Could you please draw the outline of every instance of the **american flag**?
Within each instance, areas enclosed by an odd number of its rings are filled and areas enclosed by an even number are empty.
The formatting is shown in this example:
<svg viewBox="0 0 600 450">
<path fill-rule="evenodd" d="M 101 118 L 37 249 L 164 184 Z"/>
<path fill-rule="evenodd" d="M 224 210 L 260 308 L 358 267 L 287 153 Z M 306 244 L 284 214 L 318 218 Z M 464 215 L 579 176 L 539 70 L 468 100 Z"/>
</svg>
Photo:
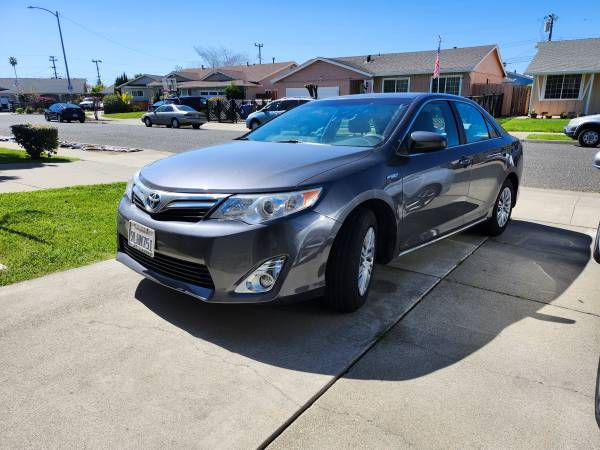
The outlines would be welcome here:
<svg viewBox="0 0 600 450">
<path fill-rule="evenodd" d="M 440 38 L 438 43 L 438 47 L 434 66 L 433 79 L 437 79 L 439 77 L 440 69 L 440 52 L 441 38 Z"/>
</svg>

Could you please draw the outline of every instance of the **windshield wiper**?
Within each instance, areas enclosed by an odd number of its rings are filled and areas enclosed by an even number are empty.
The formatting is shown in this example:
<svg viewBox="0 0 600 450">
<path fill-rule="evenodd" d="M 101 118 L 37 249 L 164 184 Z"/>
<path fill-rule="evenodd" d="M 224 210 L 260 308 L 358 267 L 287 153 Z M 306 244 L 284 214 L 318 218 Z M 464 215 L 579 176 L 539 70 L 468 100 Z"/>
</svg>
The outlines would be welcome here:
<svg viewBox="0 0 600 450">
<path fill-rule="evenodd" d="M 281 140 L 279 141 L 273 141 L 276 143 L 291 143 L 295 144 L 298 143 L 302 143 L 302 141 L 296 140 Z"/>
<path fill-rule="evenodd" d="M 234 138 L 234 140 L 248 140 L 248 138 L 246 137 L 236 137 L 238 138 Z"/>
</svg>

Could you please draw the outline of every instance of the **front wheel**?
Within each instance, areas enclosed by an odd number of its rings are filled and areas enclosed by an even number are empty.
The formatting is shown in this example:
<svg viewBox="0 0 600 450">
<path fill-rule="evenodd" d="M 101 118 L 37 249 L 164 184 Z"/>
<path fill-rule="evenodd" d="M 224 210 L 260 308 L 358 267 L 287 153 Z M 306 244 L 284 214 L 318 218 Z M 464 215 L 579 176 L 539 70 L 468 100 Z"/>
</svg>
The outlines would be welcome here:
<svg viewBox="0 0 600 450">
<path fill-rule="evenodd" d="M 596 262 L 600 263 L 600 225 L 599 225 L 595 239 L 594 244 L 593 256 Z"/>
<path fill-rule="evenodd" d="M 365 207 L 353 212 L 344 224 L 334 242 L 327 265 L 326 274 L 326 284 L 324 300 L 325 304 L 340 312 L 353 312 L 360 308 L 366 301 L 369 292 L 374 270 L 378 232 L 377 221 L 373 212 Z"/>
<path fill-rule="evenodd" d="M 63 121 L 62 115 L 59 114 L 58 117 L 58 121 L 62 123 Z"/>
<path fill-rule="evenodd" d="M 198 129 L 200 128 L 200 124 L 192 124 L 192 128 L 194 129 Z"/>
<path fill-rule="evenodd" d="M 253 120 L 250 124 L 250 129 L 253 130 L 257 129 L 260 125 L 259 121 L 257 120 Z"/>
<path fill-rule="evenodd" d="M 85 121 L 85 117 L 80 119 L 79 120 L 80 123 L 84 123 Z"/>
<path fill-rule="evenodd" d="M 178 128 L 180 127 L 180 123 L 179 123 L 178 119 L 174 118 L 171 120 L 171 124 L 172 128 Z"/>
<path fill-rule="evenodd" d="M 600 142 L 600 131 L 593 129 L 587 129 L 582 131 L 579 135 L 578 140 L 581 146 L 586 147 L 593 147 L 597 146 Z"/>
<path fill-rule="evenodd" d="M 48 114 L 45 114 L 44 116 L 46 121 L 50 121 L 51 120 Z"/>
<path fill-rule="evenodd" d="M 484 225 L 485 231 L 489 236 L 498 236 L 504 232 L 510 220 L 514 203 L 515 193 L 513 185 L 511 181 L 507 179 L 502 186 L 496 200 L 491 216 Z"/>
<path fill-rule="evenodd" d="M 148 117 L 144 119 L 144 123 L 146 127 L 152 127 L 152 122 Z"/>
</svg>

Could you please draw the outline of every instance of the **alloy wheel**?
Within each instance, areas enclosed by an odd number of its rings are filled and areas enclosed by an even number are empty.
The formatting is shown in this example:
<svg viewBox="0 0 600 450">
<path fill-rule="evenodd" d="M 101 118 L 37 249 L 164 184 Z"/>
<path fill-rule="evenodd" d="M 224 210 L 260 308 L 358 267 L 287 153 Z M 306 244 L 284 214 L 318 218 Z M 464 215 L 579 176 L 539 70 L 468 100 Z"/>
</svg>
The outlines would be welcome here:
<svg viewBox="0 0 600 450">
<path fill-rule="evenodd" d="M 365 294 L 368 288 L 373 270 L 375 249 L 375 231 L 373 227 L 369 227 L 366 233 L 362 244 L 358 272 L 358 276 L 357 280 L 359 293 L 361 296 Z"/>
<path fill-rule="evenodd" d="M 499 227 L 503 228 L 509 220 L 512 206 L 512 193 L 510 187 L 506 186 L 503 190 L 498 200 L 496 218 Z"/>
<path fill-rule="evenodd" d="M 582 137 L 583 142 L 588 145 L 592 146 L 597 145 L 600 139 L 600 136 L 598 132 L 594 130 L 587 130 L 589 131 L 585 131 Z"/>
</svg>

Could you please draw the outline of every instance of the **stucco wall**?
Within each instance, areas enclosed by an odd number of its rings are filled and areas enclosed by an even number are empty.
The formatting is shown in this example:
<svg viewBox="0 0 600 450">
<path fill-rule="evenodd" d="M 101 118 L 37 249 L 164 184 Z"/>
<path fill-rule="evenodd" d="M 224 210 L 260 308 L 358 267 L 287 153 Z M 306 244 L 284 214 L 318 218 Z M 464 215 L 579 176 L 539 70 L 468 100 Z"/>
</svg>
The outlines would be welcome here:
<svg viewBox="0 0 600 450">
<path fill-rule="evenodd" d="M 584 114 L 587 96 L 590 95 L 589 90 L 582 99 L 558 100 L 560 99 L 546 100 L 543 99 L 544 91 L 544 76 L 535 76 L 532 91 L 531 107 L 529 111 L 534 110 L 539 114 L 546 112 L 552 115 L 559 115 L 562 113 L 574 112 Z M 596 112 L 600 112 L 600 73 L 596 73 L 591 92 L 592 96 L 590 100 L 588 114 Z M 592 74 L 583 74 L 582 79 L 582 84 L 580 89 L 584 91 Z"/>
</svg>

